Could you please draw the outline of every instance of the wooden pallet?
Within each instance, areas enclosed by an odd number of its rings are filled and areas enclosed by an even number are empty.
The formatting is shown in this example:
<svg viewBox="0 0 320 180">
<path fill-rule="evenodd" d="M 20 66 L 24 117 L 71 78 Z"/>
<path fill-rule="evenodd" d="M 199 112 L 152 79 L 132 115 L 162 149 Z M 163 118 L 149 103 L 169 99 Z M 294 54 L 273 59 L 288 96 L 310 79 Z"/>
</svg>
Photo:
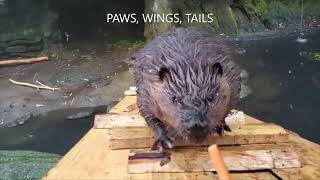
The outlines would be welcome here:
<svg viewBox="0 0 320 180">
<path fill-rule="evenodd" d="M 113 115 L 108 114 L 96 116 L 97 120 L 95 124 L 96 128 L 91 129 L 66 155 L 43 179 L 213 179 L 217 178 L 216 174 L 212 173 L 213 169 L 208 159 L 206 151 L 206 147 L 185 147 L 186 145 L 178 147 L 171 151 L 171 162 L 163 166 L 159 166 L 159 160 L 129 160 L 130 154 L 134 152 L 150 152 L 149 148 L 142 147 L 139 143 L 138 147 L 128 143 L 127 148 L 121 142 L 121 146 L 115 145 L 111 139 L 120 139 L 119 134 L 128 133 L 132 130 L 128 126 L 127 132 L 120 130 L 116 136 L 111 131 L 124 127 L 120 121 L 116 123 L 104 122 L 110 120 L 110 117 L 128 117 L 133 116 L 141 120 L 138 109 L 135 104 L 136 98 L 132 92 L 131 96 L 127 96 L 110 111 Z M 238 140 L 229 141 L 224 137 L 218 138 L 221 144 L 239 144 L 237 145 L 219 146 L 225 158 L 226 163 L 230 170 L 236 170 L 231 172 L 232 179 L 276 179 L 279 177 L 286 179 L 319 179 L 320 175 L 320 167 L 318 162 L 320 161 L 320 146 L 311 142 L 305 140 L 295 135 L 289 134 L 281 127 L 274 125 L 270 125 L 249 116 L 245 116 L 245 126 L 251 125 L 272 129 L 272 135 L 259 138 L 259 142 L 251 140 L 252 136 L 249 138 L 248 143 L 240 144 L 234 142 L 242 142 Z M 154 135 L 148 130 L 143 121 L 131 124 L 129 122 L 127 126 L 133 125 L 141 131 L 148 132 L 143 134 L 150 138 L 149 142 L 142 146 L 149 146 Z M 232 135 L 234 139 L 244 139 L 244 135 L 236 136 L 240 131 Z M 133 138 L 126 135 L 121 135 L 124 139 Z M 268 144 L 261 144 L 265 139 Z M 259 134 L 264 134 L 262 129 Z M 280 135 L 279 138 L 274 138 Z"/>
<path fill-rule="evenodd" d="M 146 124 L 144 120 L 140 115 L 137 108 L 130 108 L 132 107 L 136 107 L 136 96 L 126 96 L 119 104 L 114 107 L 117 113 L 111 110 L 110 114 L 96 115 L 94 127 L 100 129 L 107 128 L 109 131 L 110 149 L 126 149 L 150 147 L 155 140 L 154 137 L 154 132 Z M 234 145 L 255 144 L 278 143 L 288 143 L 288 134 L 285 129 L 277 125 L 264 123 L 258 121 L 254 121 L 252 117 L 246 116 L 244 118 L 244 124 L 235 128 L 227 122 L 227 124 L 231 126 L 232 132 L 225 132 L 224 136 L 217 136 L 202 144 L 203 145 L 219 144 L 220 145 Z M 174 146 L 198 146 L 200 145 L 187 144 L 180 140 L 176 140 Z M 132 110 L 131 115 L 128 109 Z"/>
</svg>

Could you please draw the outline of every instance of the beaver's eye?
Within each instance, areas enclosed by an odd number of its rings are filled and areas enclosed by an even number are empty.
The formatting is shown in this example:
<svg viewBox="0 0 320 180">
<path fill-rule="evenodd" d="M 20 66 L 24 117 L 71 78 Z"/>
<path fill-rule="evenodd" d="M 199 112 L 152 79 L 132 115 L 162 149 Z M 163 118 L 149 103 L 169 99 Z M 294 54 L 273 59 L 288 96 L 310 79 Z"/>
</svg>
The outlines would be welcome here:
<svg viewBox="0 0 320 180">
<path fill-rule="evenodd" d="M 207 98 L 208 102 L 212 102 L 214 98 L 212 97 L 214 96 L 210 96 L 208 97 Z"/>
<path fill-rule="evenodd" d="M 175 97 L 172 97 L 172 103 L 176 104 L 178 102 L 177 97 L 173 96 Z"/>
</svg>

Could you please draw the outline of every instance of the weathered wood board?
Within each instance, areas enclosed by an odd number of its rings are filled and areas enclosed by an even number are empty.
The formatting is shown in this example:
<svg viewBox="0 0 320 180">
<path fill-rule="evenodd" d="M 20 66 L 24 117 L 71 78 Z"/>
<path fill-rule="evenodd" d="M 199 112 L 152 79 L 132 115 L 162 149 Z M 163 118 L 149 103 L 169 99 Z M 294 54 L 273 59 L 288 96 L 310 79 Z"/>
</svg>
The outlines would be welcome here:
<svg viewBox="0 0 320 180">
<path fill-rule="evenodd" d="M 269 149 L 247 150 L 236 150 L 222 151 L 223 156 L 227 167 L 229 171 L 238 171 L 261 170 L 273 169 L 294 168 L 300 168 L 301 166 L 296 153 L 290 148 L 285 148 L 281 149 Z M 184 148 L 176 149 L 171 152 L 171 162 L 163 166 L 160 166 L 160 159 L 139 159 L 129 160 L 128 167 L 128 173 L 165 173 L 169 172 L 174 173 L 197 172 L 210 172 L 215 171 L 208 155 L 207 148 L 193 148 Z M 137 152 L 136 150 L 131 152 Z"/>
<path fill-rule="evenodd" d="M 140 148 L 151 147 L 155 140 L 153 130 L 148 127 L 142 117 L 138 114 L 129 115 L 125 114 L 107 114 L 105 115 L 100 115 L 96 116 L 95 123 L 95 128 L 104 128 L 109 129 L 110 146 L 112 150 L 113 149 Z M 271 143 L 279 143 L 288 142 L 288 134 L 285 129 L 277 125 L 272 124 L 260 123 L 248 123 L 250 124 L 245 124 L 238 128 L 234 128 L 230 125 L 232 132 L 227 132 L 222 136 L 215 135 L 208 141 L 201 144 L 202 145 L 209 145 L 215 143 L 221 145 L 231 145 L 248 144 Z M 200 146 L 194 144 L 186 143 L 180 139 L 176 139 L 174 146 Z"/>
<path fill-rule="evenodd" d="M 128 91 L 127 89 L 124 93 L 125 96 L 136 96 L 136 87 L 130 87 Z"/>
<path fill-rule="evenodd" d="M 61 179 L 122 179 L 154 179 L 158 180 L 169 179 L 218 179 L 217 174 L 210 172 L 189 172 L 179 173 L 169 172 L 157 173 L 153 172 L 149 173 L 136 173 L 138 174 L 129 173 L 128 156 L 131 150 L 130 149 L 110 150 L 110 129 L 98 129 L 92 128 L 60 161 L 43 179 L 50 179 L 54 180 Z M 248 171 L 242 172 L 231 171 L 231 177 L 234 179 L 279 179 L 279 177 L 282 179 L 320 179 L 320 146 L 304 139 L 296 135 L 289 133 L 289 143 L 265 144 L 230 146 L 220 146 L 222 152 L 226 157 L 228 152 L 239 152 L 255 150 L 284 149 L 290 149 L 297 153 L 301 164 L 301 168 L 274 168 L 271 170 Z M 136 103 L 136 96 L 126 96 L 123 100 L 114 107 L 110 112 L 111 113 L 134 115 L 140 112 L 131 106 Z M 245 115 L 245 124 L 263 124 L 263 122 L 252 117 Z M 186 147 L 179 147 L 183 149 Z"/>
<path fill-rule="evenodd" d="M 136 100 L 137 102 L 137 97 L 135 96 L 125 96 L 123 99 L 110 110 L 109 113 L 126 114 L 130 114 L 130 115 L 134 114 L 138 114 L 139 113 L 139 109 L 137 108 L 131 108 L 135 106 L 137 107 Z M 128 110 L 132 109 L 131 110 L 131 111 Z"/>
</svg>

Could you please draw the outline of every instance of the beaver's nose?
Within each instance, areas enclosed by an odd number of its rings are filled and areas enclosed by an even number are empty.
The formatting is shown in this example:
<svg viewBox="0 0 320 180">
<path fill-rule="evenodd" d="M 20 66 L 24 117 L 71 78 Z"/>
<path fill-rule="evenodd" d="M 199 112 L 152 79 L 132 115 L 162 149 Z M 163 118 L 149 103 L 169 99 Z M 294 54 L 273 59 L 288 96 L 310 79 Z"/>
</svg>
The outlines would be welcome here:
<svg viewBox="0 0 320 180">
<path fill-rule="evenodd" d="M 205 123 L 198 121 L 194 122 L 193 122 L 189 124 L 188 129 L 193 136 L 198 137 L 202 136 L 202 135 L 204 132 L 205 127 Z"/>
<path fill-rule="evenodd" d="M 195 116 L 190 116 L 193 118 L 189 119 L 188 126 L 187 124 L 188 130 L 192 131 L 190 130 L 194 129 L 196 129 L 194 130 L 205 128 L 207 126 L 207 122 L 202 115 L 193 115 Z"/>
<path fill-rule="evenodd" d="M 203 142 L 206 138 L 206 129 L 202 127 L 197 123 L 193 124 L 195 125 L 189 127 L 188 130 L 189 128 L 189 133 L 188 138 L 189 136 L 189 141 L 193 143 L 199 143 Z"/>
<path fill-rule="evenodd" d="M 203 128 L 203 127 L 202 123 L 198 122 L 191 122 L 190 124 L 189 122 L 188 129 L 189 131 L 196 130 Z"/>
</svg>

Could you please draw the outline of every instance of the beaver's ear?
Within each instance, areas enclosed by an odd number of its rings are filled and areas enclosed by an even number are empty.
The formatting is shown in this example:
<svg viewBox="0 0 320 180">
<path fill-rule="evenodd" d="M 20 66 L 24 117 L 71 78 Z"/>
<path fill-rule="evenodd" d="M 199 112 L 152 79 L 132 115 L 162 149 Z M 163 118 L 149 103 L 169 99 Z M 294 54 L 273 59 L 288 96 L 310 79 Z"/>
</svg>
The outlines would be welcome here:
<svg viewBox="0 0 320 180">
<path fill-rule="evenodd" d="M 170 79 L 171 77 L 170 76 L 170 72 L 168 68 L 162 67 L 161 69 L 160 67 L 159 74 L 159 78 L 161 81 L 165 81 L 166 79 Z"/>
<path fill-rule="evenodd" d="M 218 62 L 216 63 L 212 66 L 213 73 L 217 73 L 215 74 L 222 76 L 223 72 L 223 66 Z"/>
</svg>

